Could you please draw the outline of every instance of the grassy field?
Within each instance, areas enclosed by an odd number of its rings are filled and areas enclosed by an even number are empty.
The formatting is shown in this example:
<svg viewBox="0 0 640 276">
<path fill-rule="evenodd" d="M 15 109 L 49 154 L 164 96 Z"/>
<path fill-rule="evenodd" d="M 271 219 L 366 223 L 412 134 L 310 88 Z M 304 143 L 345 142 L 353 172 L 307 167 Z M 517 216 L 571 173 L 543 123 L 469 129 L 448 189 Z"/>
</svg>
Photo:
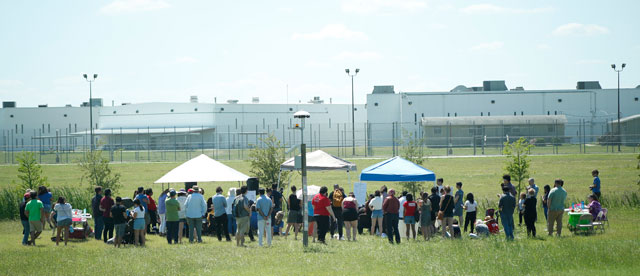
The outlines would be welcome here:
<svg viewBox="0 0 640 276">
<path fill-rule="evenodd" d="M 591 170 L 600 169 L 603 188 L 603 193 L 613 192 L 622 193 L 637 190 L 636 182 L 638 173 L 636 169 L 637 162 L 635 154 L 588 154 L 586 155 L 566 155 L 532 156 L 531 175 L 541 187 L 546 184 L 552 185 L 555 178 L 565 179 L 565 187 L 570 195 L 585 197 L 589 192 L 588 186 L 592 183 Z M 445 184 L 454 186 L 457 181 L 464 182 L 463 191 L 474 193 L 478 198 L 488 197 L 493 198 L 499 192 L 505 157 L 478 157 L 476 158 L 432 158 L 425 161 L 424 166 L 435 172 L 437 177 L 445 178 Z M 121 173 L 123 188 L 118 194 L 128 197 L 138 186 L 161 188 L 160 184 L 152 183 L 180 163 L 170 163 L 116 163 L 112 164 L 115 171 Z M 81 186 L 80 181 L 81 173 L 77 165 L 43 165 L 44 174 L 48 177 L 51 186 Z M 348 175 L 343 171 L 327 171 L 325 172 L 309 172 L 308 183 L 312 185 L 331 185 L 337 182 L 349 192 Z M 19 182 L 17 175 L 17 165 L 2 165 L 0 169 L 0 188 L 14 185 Z M 211 196 L 218 185 L 224 188 L 239 186 L 236 181 L 226 183 L 201 183 L 200 187 L 204 187 L 207 196 Z M 228 165 L 250 176 L 250 167 L 247 161 L 222 161 Z M 381 161 L 381 159 L 353 159 L 360 170 Z M 367 191 L 372 192 L 384 185 L 400 189 L 400 185 L 396 183 L 369 182 Z M 300 173 L 294 173 L 290 183 L 300 187 Z M 359 173 L 354 171 L 351 175 L 351 181 L 357 180 Z M 173 187 L 182 187 L 181 183 Z M 424 184 L 429 187 L 432 182 Z"/>
<path fill-rule="evenodd" d="M 327 245 L 313 244 L 304 251 L 300 242 L 275 238 L 272 248 L 257 248 L 257 243 L 249 243 L 248 248 L 236 248 L 232 243 L 218 242 L 215 238 L 205 237 L 203 244 L 170 246 L 160 237 L 150 236 L 146 248 L 115 249 L 97 241 L 74 242 L 65 248 L 43 240 L 52 234 L 46 231 L 36 248 L 20 246 L 21 224 L 15 221 L 1 221 L 0 227 L 0 275 L 45 274 L 178 274 L 263 274 L 308 275 L 345 274 L 364 275 L 429 273 L 463 275 L 495 274 L 516 275 L 565 275 L 583 273 L 599 275 L 636 275 L 640 265 L 640 233 L 636 230 L 640 222 L 637 205 L 610 209 L 610 226 L 605 233 L 592 236 L 576 236 L 565 230 L 562 238 L 546 238 L 544 220 L 541 211 L 537 226 L 540 239 L 527 239 L 524 227 L 516 227 L 516 241 L 506 243 L 503 235 L 484 240 L 465 239 L 452 241 L 436 238 L 429 242 L 409 241 L 392 247 L 384 239 L 362 236 L 357 243 L 332 241 Z M 638 176 L 636 155 L 626 154 L 533 156 L 531 169 L 538 185 L 551 184 L 554 178 L 563 178 L 570 197 L 585 198 L 591 180 L 590 171 L 595 168 L 600 169 L 604 194 L 630 194 L 638 189 L 636 183 Z M 472 192 L 481 198 L 494 199 L 501 179 L 504 157 L 479 157 L 475 158 L 431 158 L 424 165 L 452 186 L 457 181 L 463 181 L 465 192 Z M 112 166 L 122 174 L 123 189 L 118 193 L 128 197 L 137 186 L 159 187 L 151 183 L 180 163 L 117 163 Z M 49 178 L 51 186 L 79 186 L 80 173 L 75 165 L 43 165 L 44 172 Z M 341 184 L 349 191 L 346 172 L 311 172 L 308 184 L 321 185 Z M 0 166 L 0 189 L 18 183 L 17 166 Z M 250 169 L 248 163 L 243 161 L 225 161 L 226 164 L 248 174 Z M 231 187 L 239 183 L 203 183 L 207 196 L 211 195 L 216 186 Z M 354 159 L 360 170 L 379 161 L 375 159 Z M 369 182 L 368 190 L 373 191 L 385 183 Z M 300 176 L 295 174 L 290 183 L 300 186 Z M 400 188 L 398 183 L 386 183 L 390 187 Z M 42 267 L 45 262 L 48 270 L 26 268 Z M 354 172 L 352 181 L 358 177 Z"/>
</svg>

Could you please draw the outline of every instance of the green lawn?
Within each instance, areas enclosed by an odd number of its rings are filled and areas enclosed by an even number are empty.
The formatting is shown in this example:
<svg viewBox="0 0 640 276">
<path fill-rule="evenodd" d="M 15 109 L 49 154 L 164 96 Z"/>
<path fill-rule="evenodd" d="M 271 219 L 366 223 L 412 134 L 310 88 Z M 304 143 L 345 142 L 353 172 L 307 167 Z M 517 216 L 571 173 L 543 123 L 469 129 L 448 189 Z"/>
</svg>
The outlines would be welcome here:
<svg viewBox="0 0 640 276">
<path fill-rule="evenodd" d="M 462 275 L 496 274 L 513 275 L 565 275 L 582 273 L 600 275 L 636 275 L 640 265 L 640 233 L 637 229 L 640 222 L 637 206 L 610 209 L 610 226 L 605 233 L 586 237 L 574 235 L 565 230 L 562 238 L 548 238 L 545 234 L 544 218 L 540 212 L 537 226 L 540 239 L 527 239 L 523 228 L 516 227 L 516 241 L 506 243 L 503 234 L 486 240 L 461 239 L 453 241 L 436 238 L 429 242 L 406 241 L 399 245 L 389 245 L 384 239 L 362 236 L 357 243 L 331 240 L 327 246 L 314 244 L 304 251 L 300 242 L 275 238 L 273 248 L 257 248 L 257 243 L 249 243 L 248 248 L 237 248 L 231 243 L 219 243 L 215 238 L 205 237 L 204 244 L 168 246 L 162 238 L 151 235 L 146 248 L 115 249 L 93 240 L 86 242 L 73 242 L 66 248 L 45 240 L 52 232 L 46 232 L 36 248 L 20 246 L 21 227 L 18 221 L 1 221 L 0 227 L 0 275 L 13 275 L 43 273 L 41 267 L 46 264 L 45 274 L 178 274 L 264 274 L 309 275 L 344 274 L 367 275 L 428 273 Z M 590 154 L 582 155 L 533 156 L 531 170 L 539 185 L 551 184 L 554 178 L 563 178 L 570 198 L 585 198 L 592 180 L 590 173 L 593 168 L 600 169 L 604 195 L 629 194 L 637 190 L 638 173 L 636 155 L 626 154 Z M 504 157 L 478 157 L 474 158 L 431 158 L 423 165 L 432 170 L 449 185 L 462 180 L 465 192 L 473 192 L 478 197 L 494 200 L 501 180 Z M 152 182 L 180 163 L 113 163 L 114 169 L 122 174 L 123 189 L 117 194 L 129 196 L 137 186 L 156 187 Z M 52 186 L 78 186 L 80 173 L 75 165 L 43 165 L 44 171 Z M 346 172 L 311 172 L 309 176 L 309 184 L 321 185 L 342 184 L 349 191 Z M 18 184 L 17 166 L 0 166 L 0 188 Z M 246 161 L 225 161 L 226 164 L 248 174 L 250 169 Z M 354 159 L 360 170 L 382 159 Z M 211 195 L 217 183 L 203 183 L 207 196 Z M 370 182 L 367 190 L 372 191 L 384 184 Z M 290 182 L 299 186 L 300 180 L 297 172 Z M 220 183 L 226 189 L 239 183 Z M 389 186 L 399 188 L 399 183 L 385 183 Z M 358 177 L 354 172 L 352 181 Z"/>
<path fill-rule="evenodd" d="M 301 242 L 275 237 L 272 248 L 258 248 L 257 242 L 249 242 L 247 248 L 236 248 L 234 243 L 218 242 L 214 237 L 205 237 L 203 244 L 186 244 L 169 246 L 163 238 L 150 235 L 146 248 L 128 247 L 117 249 L 94 240 L 83 242 L 72 242 L 66 247 L 44 240 L 50 236 L 50 231 L 45 232 L 36 248 L 20 246 L 20 226 L 18 222 L 0 222 L 0 274 L 5 275 L 40 274 L 141 275 L 212 274 L 219 275 L 257 275 L 400 275 L 434 274 L 439 275 L 573 275 L 582 273 L 588 275 L 636 275 L 640 265 L 637 261 L 640 257 L 640 235 L 637 230 L 640 220 L 636 210 L 625 210 L 614 211 L 611 217 L 611 225 L 604 234 L 588 236 L 576 236 L 565 231 L 562 238 L 546 237 L 542 223 L 538 223 L 539 239 L 527 239 L 523 228 L 516 227 L 516 241 L 507 243 L 502 235 L 483 240 L 447 240 L 437 237 L 428 242 L 418 241 L 404 241 L 399 245 L 391 245 L 384 239 L 360 235 L 357 242 L 330 240 L 327 245 L 311 244 L 307 251 L 303 249 Z"/>
<path fill-rule="evenodd" d="M 541 187 L 547 184 L 552 185 L 555 178 L 565 179 L 565 187 L 570 195 L 584 197 L 589 193 L 588 186 L 592 183 L 591 170 L 600 169 L 603 188 L 603 193 L 623 193 L 637 190 L 636 182 L 638 173 L 636 169 L 637 162 L 635 154 L 588 154 L 586 155 L 560 155 L 532 156 L 531 175 Z M 454 186 L 457 181 L 464 182 L 463 191 L 473 193 L 479 198 L 488 197 L 492 199 L 499 192 L 505 157 L 477 157 L 475 158 L 432 158 L 425 161 L 424 166 L 435 172 L 437 177 L 445 178 L 445 185 Z M 122 183 L 124 187 L 119 193 L 124 196 L 128 196 L 139 186 L 161 188 L 160 184 L 152 183 L 180 163 L 135 163 L 112 163 L 114 170 L 122 174 Z M 81 173 L 77 165 L 43 165 L 44 174 L 48 177 L 51 186 L 79 186 Z M 348 174 L 342 171 L 328 171 L 324 172 L 309 172 L 308 183 L 312 185 L 324 185 L 329 186 L 335 183 L 345 186 L 347 191 L 352 190 L 348 183 Z M 2 165 L 0 169 L 0 188 L 19 183 L 16 165 Z M 226 188 L 239 185 L 236 181 L 227 183 L 201 183 L 200 187 L 204 187 L 207 196 L 211 196 L 218 184 Z M 222 161 L 228 165 L 250 176 L 250 167 L 247 161 Z M 399 183 L 369 182 L 367 191 L 372 192 L 384 185 L 400 189 Z M 383 159 L 353 159 L 360 170 Z M 301 182 L 299 173 L 294 173 L 290 183 L 299 187 Z M 358 172 L 352 172 L 351 181 L 357 181 Z M 174 187 L 183 186 L 175 183 Z M 431 186 L 432 182 L 424 185 Z"/>
</svg>

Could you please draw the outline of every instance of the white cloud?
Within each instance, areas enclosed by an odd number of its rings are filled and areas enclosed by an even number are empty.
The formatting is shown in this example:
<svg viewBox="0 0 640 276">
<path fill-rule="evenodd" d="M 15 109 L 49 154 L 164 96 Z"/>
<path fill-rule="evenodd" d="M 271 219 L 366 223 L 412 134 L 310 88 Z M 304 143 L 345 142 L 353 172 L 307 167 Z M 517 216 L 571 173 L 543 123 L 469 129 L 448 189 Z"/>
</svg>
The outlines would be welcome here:
<svg viewBox="0 0 640 276">
<path fill-rule="evenodd" d="M 605 34 L 609 33 L 609 29 L 605 27 L 593 24 L 569 23 L 568 24 L 562 25 L 556 28 L 553 32 L 554 35 L 559 36 L 568 36 L 572 35 L 579 36 L 588 36 Z"/>
<path fill-rule="evenodd" d="M 332 59 L 337 60 L 373 60 L 378 59 L 382 57 L 379 53 L 372 51 L 354 52 L 344 51 L 339 54 L 333 57 Z"/>
<path fill-rule="evenodd" d="M 104 6 L 100 10 L 101 13 L 112 15 L 116 14 L 125 13 L 144 11 L 148 11 L 162 9 L 172 6 L 167 2 L 163 0 L 116 0 Z"/>
<path fill-rule="evenodd" d="M 474 51 L 491 50 L 495 50 L 500 49 L 503 47 L 504 43 L 500 41 L 497 41 L 493 42 L 481 43 L 470 48 L 470 49 Z"/>
<path fill-rule="evenodd" d="M 473 14 L 503 14 L 508 13 L 515 14 L 538 13 L 550 12 L 553 11 L 553 8 L 539 8 L 523 9 L 504 7 L 492 4 L 483 3 L 485 4 L 478 4 L 470 5 L 460 10 L 464 13 Z"/>
<path fill-rule="evenodd" d="M 409 12 L 411 12 L 423 9 L 427 6 L 425 1 L 417 0 L 342 0 L 341 8 L 343 12 L 363 14 L 380 13 Z"/>
<path fill-rule="evenodd" d="M 366 40 L 367 36 L 362 32 L 349 30 L 347 27 L 342 24 L 330 24 L 323 27 L 319 32 L 303 33 L 294 33 L 291 38 L 294 40 L 302 39 L 300 40 L 313 40 L 336 39 L 343 39 L 362 40 Z"/>
<path fill-rule="evenodd" d="M 199 60 L 195 58 L 188 56 L 182 56 L 184 57 L 180 57 L 176 58 L 176 62 L 179 63 L 197 63 Z"/>
</svg>

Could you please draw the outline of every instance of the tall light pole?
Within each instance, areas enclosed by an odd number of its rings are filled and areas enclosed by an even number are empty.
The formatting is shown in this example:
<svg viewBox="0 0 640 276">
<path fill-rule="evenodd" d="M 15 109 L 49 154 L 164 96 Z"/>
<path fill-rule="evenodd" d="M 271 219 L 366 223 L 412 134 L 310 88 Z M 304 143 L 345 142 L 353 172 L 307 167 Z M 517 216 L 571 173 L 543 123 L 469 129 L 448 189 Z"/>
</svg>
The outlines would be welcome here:
<svg viewBox="0 0 640 276">
<path fill-rule="evenodd" d="M 355 111 L 354 100 L 354 77 L 359 73 L 359 69 L 357 67 L 354 74 L 350 74 L 350 69 L 345 69 L 346 74 L 351 77 L 352 91 L 352 111 L 351 109 L 352 117 L 352 155 L 355 156 L 355 119 L 354 115 Z"/>
<path fill-rule="evenodd" d="M 614 71 L 617 72 L 617 80 L 618 84 L 617 89 L 617 109 L 618 107 L 617 114 L 617 132 L 618 152 L 621 152 L 621 141 L 620 122 L 620 118 L 621 114 L 620 109 L 620 74 L 624 69 L 626 65 L 627 64 L 623 63 L 622 62 L 621 69 L 617 70 L 615 64 L 610 65 Z"/>
<path fill-rule="evenodd" d="M 92 152 L 94 148 L 94 142 L 93 129 L 92 110 L 92 105 L 93 107 L 92 100 L 92 82 L 93 82 L 97 79 L 98 75 L 99 74 L 93 74 L 93 78 L 91 79 L 88 78 L 87 74 L 83 74 L 84 79 L 89 82 L 90 86 L 90 95 L 89 99 L 90 115 L 90 136 L 91 140 L 90 147 L 90 151 Z"/>
<path fill-rule="evenodd" d="M 306 144 L 304 144 L 304 135 L 305 119 L 310 117 L 310 113 L 302 110 L 295 112 L 293 117 L 301 119 L 301 124 L 299 125 L 296 124 L 296 128 L 301 129 L 301 143 L 300 147 L 301 155 L 300 163 L 302 176 L 302 186 L 303 206 L 302 210 L 303 220 L 303 246 L 306 247 L 308 246 L 308 232 L 309 224 L 307 210 L 308 201 L 307 188 L 307 180 L 306 157 Z"/>
</svg>

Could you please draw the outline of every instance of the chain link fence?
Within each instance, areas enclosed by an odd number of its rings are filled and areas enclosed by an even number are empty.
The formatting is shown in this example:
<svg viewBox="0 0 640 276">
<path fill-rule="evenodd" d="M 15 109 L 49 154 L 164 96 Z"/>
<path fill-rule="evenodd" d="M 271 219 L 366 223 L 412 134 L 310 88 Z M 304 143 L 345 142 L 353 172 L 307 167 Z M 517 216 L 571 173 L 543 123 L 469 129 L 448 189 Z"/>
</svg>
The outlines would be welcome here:
<svg viewBox="0 0 640 276">
<path fill-rule="evenodd" d="M 581 120 L 577 123 L 538 125 L 529 124 L 522 125 L 422 126 L 419 122 L 382 124 L 366 123 L 357 124 L 352 128 L 351 124 L 307 124 L 304 129 L 304 141 L 310 151 L 319 149 L 340 157 L 349 158 L 386 158 L 402 154 L 402 146 L 409 139 L 421 139 L 427 156 L 454 156 L 501 155 L 505 142 L 512 142 L 522 136 L 535 146 L 530 153 L 536 155 L 559 154 L 612 153 L 618 152 L 637 153 L 640 140 L 640 133 L 624 128 L 619 136 L 611 123 L 595 122 Z M 283 124 L 279 125 L 227 125 L 212 127 L 179 127 L 94 130 L 95 148 L 102 151 L 105 157 L 114 162 L 179 162 L 188 160 L 200 154 L 205 154 L 217 160 L 246 160 L 252 147 L 263 147 L 260 139 L 270 134 L 275 135 L 281 142 L 285 150 L 300 144 L 302 131 L 293 125 Z M 34 152 L 39 162 L 45 164 L 72 163 L 82 158 L 85 152 L 90 150 L 91 139 L 88 130 L 73 132 L 68 129 L 55 129 L 45 134 L 38 127 L 32 128 L 26 127 L 27 131 L 18 134 L 14 129 L 3 129 L 0 147 L 0 164 L 15 164 L 17 155 L 24 150 Z M 300 154 L 296 149 L 287 155 Z"/>
</svg>

